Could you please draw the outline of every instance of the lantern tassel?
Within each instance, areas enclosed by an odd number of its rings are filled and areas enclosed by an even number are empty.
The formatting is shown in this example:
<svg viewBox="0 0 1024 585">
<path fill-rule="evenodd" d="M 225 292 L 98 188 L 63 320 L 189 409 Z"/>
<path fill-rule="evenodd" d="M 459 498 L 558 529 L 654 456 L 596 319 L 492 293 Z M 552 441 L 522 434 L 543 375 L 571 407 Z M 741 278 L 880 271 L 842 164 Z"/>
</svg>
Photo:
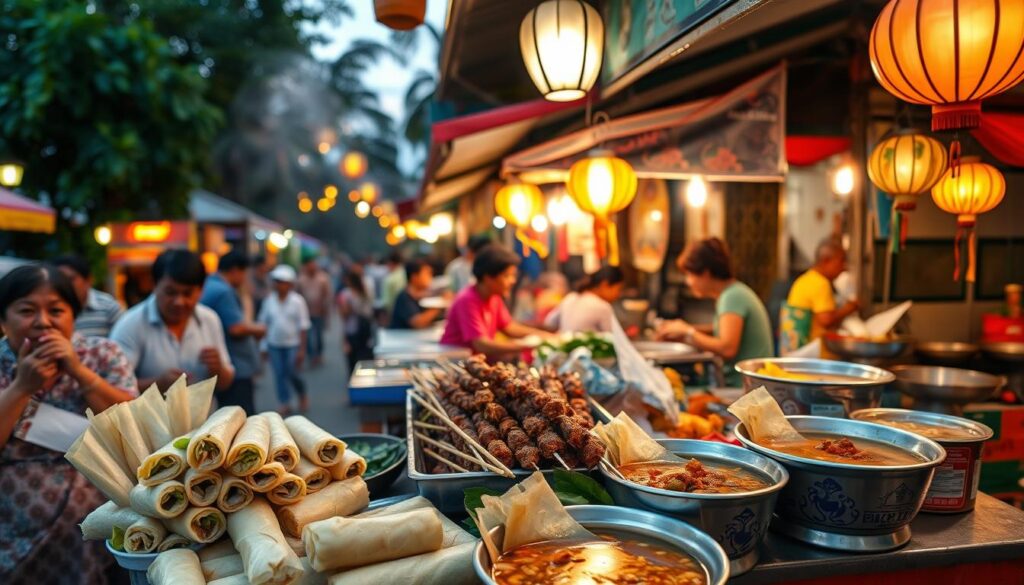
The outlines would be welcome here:
<svg viewBox="0 0 1024 585">
<path fill-rule="evenodd" d="M 958 226 L 955 238 L 954 249 L 954 258 L 955 264 L 953 277 L 955 281 L 959 281 L 960 277 L 961 257 L 960 259 L 961 246 L 961 242 L 963 234 L 963 228 Z"/>
<path fill-rule="evenodd" d="M 892 214 L 890 220 L 890 229 L 889 240 L 890 250 L 894 253 L 898 253 L 900 249 L 897 225 L 899 221 L 898 217 L 900 212 L 893 206 Z"/>
<path fill-rule="evenodd" d="M 619 249 L 616 225 L 614 221 L 608 221 L 606 236 L 608 240 L 607 244 L 608 248 L 608 261 L 610 266 L 618 266 L 620 262 L 619 253 Z"/>
<path fill-rule="evenodd" d="M 604 260 L 608 255 L 608 231 L 607 220 L 595 216 L 593 223 L 593 227 L 595 238 L 595 244 L 597 255 L 600 260 Z"/>
<path fill-rule="evenodd" d="M 974 283 L 976 278 L 976 233 L 974 227 L 968 229 L 968 263 L 965 280 L 969 283 Z"/>
<path fill-rule="evenodd" d="M 557 254 L 558 260 L 563 263 L 569 261 L 570 257 L 568 245 L 568 229 L 565 225 L 557 228 L 556 236 Z"/>
<path fill-rule="evenodd" d="M 524 257 L 529 257 L 531 248 L 529 241 L 529 238 L 522 229 L 516 229 L 515 236 L 519 241 L 522 245 Z"/>
<path fill-rule="evenodd" d="M 900 250 L 905 249 L 906 245 L 906 241 L 908 236 L 909 222 L 909 217 L 906 213 L 902 212 L 900 214 L 900 240 L 899 238 L 900 246 Z"/>
</svg>

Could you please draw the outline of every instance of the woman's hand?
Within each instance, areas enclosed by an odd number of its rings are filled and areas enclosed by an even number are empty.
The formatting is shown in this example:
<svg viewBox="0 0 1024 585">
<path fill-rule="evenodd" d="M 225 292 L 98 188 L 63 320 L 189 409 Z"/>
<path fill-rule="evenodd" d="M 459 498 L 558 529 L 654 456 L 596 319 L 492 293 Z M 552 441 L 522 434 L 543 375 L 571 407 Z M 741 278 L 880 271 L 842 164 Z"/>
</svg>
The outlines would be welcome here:
<svg viewBox="0 0 1024 585">
<path fill-rule="evenodd" d="M 667 320 L 660 323 L 655 333 L 656 340 L 677 340 L 685 338 L 687 334 L 693 330 L 693 326 L 683 320 Z"/>
<path fill-rule="evenodd" d="M 32 343 L 29 339 L 25 339 L 19 349 L 14 381 L 11 386 L 21 393 L 27 395 L 31 395 L 41 389 L 50 389 L 60 375 L 60 368 L 58 363 L 55 359 L 42 357 L 43 352 L 46 348 L 45 344 L 36 344 L 34 348 Z"/>
<path fill-rule="evenodd" d="M 69 338 L 57 333 L 51 333 L 40 337 L 37 342 L 38 346 L 37 351 L 42 359 L 48 359 L 57 362 L 64 371 L 79 381 L 87 369 L 81 362 L 76 351 Z"/>
</svg>

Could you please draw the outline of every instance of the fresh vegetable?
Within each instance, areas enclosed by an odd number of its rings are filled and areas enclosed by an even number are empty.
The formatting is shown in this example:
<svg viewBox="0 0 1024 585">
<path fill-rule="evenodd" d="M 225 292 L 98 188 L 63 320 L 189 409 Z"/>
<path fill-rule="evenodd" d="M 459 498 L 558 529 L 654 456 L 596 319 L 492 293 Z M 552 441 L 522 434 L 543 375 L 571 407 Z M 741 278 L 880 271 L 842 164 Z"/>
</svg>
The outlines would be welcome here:
<svg viewBox="0 0 1024 585">
<path fill-rule="evenodd" d="M 185 450 L 183 449 L 187 449 L 190 439 L 188 436 L 184 436 L 178 438 L 174 440 L 173 445 L 175 448 Z"/>
<path fill-rule="evenodd" d="M 260 453 L 254 449 L 246 448 L 230 468 L 233 473 L 243 473 L 251 469 L 254 465 L 260 463 Z"/>
<path fill-rule="evenodd" d="M 164 457 L 157 461 L 152 468 L 149 475 L 151 477 L 161 472 L 174 466 L 174 461 L 168 457 Z"/>
<path fill-rule="evenodd" d="M 348 444 L 347 448 L 363 457 L 366 461 L 367 468 L 364 477 L 371 477 L 383 471 L 402 459 L 405 454 L 405 445 L 400 442 L 387 442 L 372 446 L 366 442 L 357 441 Z"/>
<path fill-rule="evenodd" d="M 552 353 L 559 352 L 567 354 L 580 347 L 585 347 L 589 349 L 594 359 L 603 359 L 617 357 L 613 343 L 601 335 L 593 333 L 584 333 L 575 335 L 567 341 L 560 343 L 543 342 L 536 350 L 540 358 L 545 358 Z"/>
<path fill-rule="evenodd" d="M 117 551 L 124 552 L 124 545 L 125 529 L 114 525 L 112 532 L 111 543 L 111 547 Z"/>
<path fill-rule="evenodd" d="M 184 501 L 186 497 L 183 491 L 175 490 L 164 495 L 161 501 L 161 508 L 167 510 L 172 510 L 178 505 Z"/>
</svg>

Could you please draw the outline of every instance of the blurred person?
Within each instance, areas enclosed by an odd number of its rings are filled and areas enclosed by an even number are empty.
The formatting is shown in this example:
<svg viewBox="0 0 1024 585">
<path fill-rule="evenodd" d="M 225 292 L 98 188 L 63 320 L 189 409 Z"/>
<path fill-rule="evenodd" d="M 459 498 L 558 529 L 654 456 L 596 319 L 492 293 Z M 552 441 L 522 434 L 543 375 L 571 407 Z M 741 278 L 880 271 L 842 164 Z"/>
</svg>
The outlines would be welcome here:
<svg viewBox="0 0 1024 585">
<path fill-rule="evenodd" d="M 71 281 L 77 294 L 82 308 L 75 321 L 75 331 L 83 336 L 108 337 L 114 324 L 125 311 L 114 297 L 93 287 L 93 280 L 90 267 L 87 261 L 78 255 L 63 255 L 53 260 L 52 264 L 62 271 Z"/>
<path fill-rule="evenodd" d="M 842 306 L 837 308 L 832 284 L 846 268 L 846 254 L 840 242 L 833 239 L 825 239 L 816 249 L 814 265 L 795 280 L 781 311 L 779 348 L 780 354 L 784 355 L 822 337 L 826 331 L 838 329 L 844 319 L 857 311 L 859 304 L 856 298 L 851 298 Z"/>
<path fill-rule="evenodd" d="M 432 266 L 425 259 L 415 259 L 406 263 L 405 270 L 408 284 L 404 290 L 397 296 L 389 328 L 396 329 L 423 329 L 432 325 L 441 314 L 442 310 L 437 308 L 425 309 L 418 302 L 428 294 L 434 274 Z"/>
<path fill-rule="evenodd" d="M 709 326 L 696 326 L 681 320 L 666 321 L 660 325 L 656 335 L 660 339 L 681 341 L 719 356 L 725 361 L 725 380 L 732 387 L 742 386 L 741 378 L 733 366 L 736 362 L 751 358 L 770 357 L 774 352 L 770 322 L 766 308 L 755 292 L 736 278 L 727 246 L 717 237 L 691 243 L 677 259 L 677 267 L 685 276 L 688 287 L 696 297 L 715 300 L 715 322 Z"/>
<path fill-rule="evenodd" d="M 278 410 L 283 416 L 291 413 L 290 399 L 293 386 L 298 397 L 299 411 L 305 413 L 308 409 L 308 399 L 304 382 L 299 373 L 305 358 L 307 339 L 312 323 L 305 300 L 294 290 L 297 278 L 296 271 L 290 266 L 281 263 L 269 273 L 275 291 L 265 299 L 257 321 L 266 325 L 265 346 L 274 373 L 279 405 Z"/>
<path fill-rule="evenodd" d="M 234 370 L 229 357 L 221 321 L 212 309 L 198 304 L 206 278 L 206 271 L 198 254 L 187 250 L 171 249 L 160 254 L 150 268 L 155 286 L 153 293 L 140 303 L 130 309 L 120 318 L 111 331 L 110 338 L 119 344 L 127 356 L 143 391 L 155 382 L 163 392 L 184 373 L 192 383 L 217 375 L 217 390 L 223 390 L 230 386 L 234 377 Z"/>
<path fill-rule="evenodd" d="M 308 308 L 311 325 L 307 339 L 307 352 L 312 367 L 317 367 L 322 364 L 323 342 L 323 336 L 327 328 L 330 315 L 331 303 L 333 297 L 331 284 L 328 275 L 318 263 L 318 258 L 315 254 L 311 254 L 304 259 L 301 271 L 295 286 L 297 291 L 304 299 Z"/>
<path fill-rule="evenodd" d="M 620 299 L 625 281 L 625 276 L 622 270 L 615 266 L 605 266 L 585 278 L 579 287 L 579 292 L 569 293 L 547 317 L 544 325 L 560 332 L 612 332 L 612 322 L 616 319 L 612 304 Z"/>
<path fill-rule="evenodd" d="M 253 316 L 258 315 L 263 301 L 272 291 L 272 286 L 268 275 L 271 269 L 271 265 L 265 255 L 259 255 L 252 259 L 251 269 L 249 271 L 247 288 L 251 297 Z"/>
<path fill-rule="evenodd" d="M 505 303 L 505 298 L 509 296 L 516 284 L 520 257 L 504 246 L 491 244 L 480 251 L 474 260 L 473 271 L 476 283 L 466 288 L 457 295 L 449 311 L 447 324 L 441 339 L 442 344 L 465 347 L 487 355 L 489 359 L 518 358 L 522 351 L 535 344 L 525 338 L 533 336 L 542 340 L 552 337 L 548 332 L 533 328 L 513 320 Z M 504 340 L 496 338 L 499 332 L 512 340 Z"/>
<path fill-rule="evenodd" d="M 108 583 L 104 572 L 112 560 L 101 541 L 83 541 L 78 524 L 107 499 L 65 460 L 63 450 L 72 444 L 80 429 L 69 429 L 63 417 L 55 421 L 53 408 L 62 411 L 63 416 L 78 416 L 84 425 L 87 408 L 98 414 L 113 405 L 137 397 L 137 384 L 129 361 L 118 345 L 109 339 L 84 336 L 74 331 L 76 316 L 81 307 L 80 295 L 70 280 L 56 267 L 28 265 L 15 268 L 0 280 L 0 325 L 5 335 L 0 341 L 0 552 L 0 582 L 12 585 L 26 584 L 89 585 Z M 50 426 L 45 442 L 31 431 Z"/>
<path fill-rule="evenodd" d="M 259 353 L 256 341 L 266 334 L 266 325 L 252 321 L 251 313 L 247 317 L 244 305 L 245 288 L 250 262 L 244 253 L 232 250 L 220 258 L 217 271 L 206 280 L 200 300 L 202 304 L 212 309 L 219 317 L 225 334 L 227 351 L 236 373 L 231 385 L 216 394 L 219 406 L 240 405 L 248 415 L 255 414 L 253 397 L 254 389 L 254 379 L 259 369 Z"/>
<path fill-rule="evenodd" d="M 386 316 L 389 318 L 393 313 L 395 302 L 399 294 L 406 288 L 407 282 L 404 262 L 401 253 L 394 251 L 389 256 L 387 264 L 388 272 L 382 283 L 383 289 L 381 295 L 382 306 Z"/>
<path fill-rule="evenodd" d="M 367 292 L 374 303 L 375 308 L 381 306 L 381 298 L 383 290 L 383 280 L 389 274 L 390 270 L 388 266 L 379 262 L 375 256 L 370 255 L 365 258 L 363 265 L 363 272 L 365 279 L 365 287 Z"/>
<path fill-rule="evenodd" d="M 372 346 L 374 321 L 374 302 L 366 287 L 366 279 L 360 267 L 353 266 L 344 275 L 344 287 L 337 296 L 337 302 L 343 325 L 344 347 L 350 373 L 358 361 L 374 359 Z"/>
<path fill-rule="evenodd" d="M 451 261 L 447 266 L 444 273 L 449 280 L 449 290 L 456 295 L 473 282 L 472 267 L 476 253 L 492 242 L 489 234 L 479 234 L 470 237 L 466 245 L 462 250 L 462 254 Z"/>
</svg>

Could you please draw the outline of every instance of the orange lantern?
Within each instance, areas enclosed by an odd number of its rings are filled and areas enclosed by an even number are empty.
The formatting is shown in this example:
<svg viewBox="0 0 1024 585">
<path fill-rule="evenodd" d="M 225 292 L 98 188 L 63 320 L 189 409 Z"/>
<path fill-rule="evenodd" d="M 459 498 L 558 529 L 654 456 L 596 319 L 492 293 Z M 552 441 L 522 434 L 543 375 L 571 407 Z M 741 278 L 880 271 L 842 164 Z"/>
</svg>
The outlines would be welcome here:
<svg viewBox="0 0 1024 585">
<path fill-rule="evenodd" d="M 379 195 L 377 187 L 374 183 L 367 182 L 362 184 L 359 189 L 361 200 L 371 205 L 375 204 Z"/>
<path fill-rule="evenodd" d="M 937 140 L 911 129 L 898 132 L 876 145 L 868 160 L 867 173 L 873 184 L 893 198 L 893 250 L 900 249 L 907 236 L 908 220 L 905 212 L 916 209 L 918 197 L 936 184 L 947 168 L 947 155 L 944 146 Z"/>
<path fill-rule="evenodd" d="M 365 175 L 368 168 L 368 162 L 366 156 L 357 151 L 349 151 L 342 158 L 339 165 L 339 169 L 346 178 L 353 179 L 358 179 Z"/>
<path fill-rule="evenodd" d="M 964 0 L 890 0 L 875 21 L 870 38 L 870 60 L 875 77 L 888 92 L 905 101 L 932 106 L 932 130 L 940 130 L 977 127 L 980 122 L 980 100 L 1005 92 L 1024 79 L 1024 4 L 1020 1 Z"/>
<path fill-rule="evenodd" d="M 374 8 L 377 21 L 392 29 L 401 30 L 410 30 L 422 24 L 424 20 L 426 7 L 426 0 L 374 0 Z"/>
<path fill-rule="evenodd" d="M 494 204 L 496 212 L 510 224 L 516 227 L 516 236 L 522 244 L 524 253 L 528 254 L 531 249 L 535 250 L 540 257 L 545 257 L 548 253 L 546 245 L 530 237 L 525 230 L 531 227 L 531 222 L 536 215 L 542 212 L 544 204 L 543 194 L 537 186 L 529 183 L 513 182 L 505 185 L 496 193 Z"/>
<path fill-rule="evenodd" d="M 594 226 L 599 256 L 606 257 L 611 265 L 618 265 L 619 261 L 617 233 L 614 222 L 609 218 L 615 213 L 625 208 L 634 198 L 637 192 L 638 180 L 635 172 L 628 162 L 607 151 L 595 151 L 589 157 L 576 162 L 571 166 L 566 184 L 568 191 L 580 209 L 594 216 Z"/>
<path fill-rule="evenodd" d="M 959 252 L 961 240 L 966 231 L 968 238 L 968 265 L 966 276 L 968 282 L 975 282 L 976 252 L 976 237 L 974 231 L 978 214 L 992 210 L 1002 201 L 1006 190 L 1006 183 L 1002 174 L 993 166 L 980 162 L 979 157 L 964 157 L 958 167 L 950 168 L 932 189 L 932 197 L 937 206 L 944 211 L 957 215 L 956 258 L 955 280 L 959 280 L 960 268 Z"/>
</svg>

